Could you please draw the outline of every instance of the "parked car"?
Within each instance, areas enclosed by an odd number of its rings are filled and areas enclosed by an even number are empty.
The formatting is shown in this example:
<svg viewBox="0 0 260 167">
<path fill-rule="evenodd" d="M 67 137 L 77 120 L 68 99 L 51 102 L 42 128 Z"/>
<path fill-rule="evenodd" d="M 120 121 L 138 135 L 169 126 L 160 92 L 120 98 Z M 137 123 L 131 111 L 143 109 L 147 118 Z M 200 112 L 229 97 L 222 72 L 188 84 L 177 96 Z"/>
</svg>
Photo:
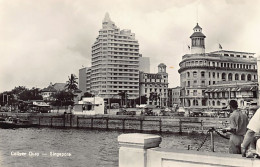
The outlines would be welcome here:
<svg viewBox="0 0 260 167">
<path fill-rule="evenodd" d="M 136 111 L 128 111 L 124 109 L 123 109 L 119 111 L 115 114 L 118 115 L 136 115 Z"/>
<path fill-rule="evenodd" d="M 190 114 L 191 117 L 196 117 L 203 116 L 203 112 L 201 111 L 191 111 Z"/>
<path fill-rule="evenodd" d="M 217 113 L 213 111 L 205 111 L 204 113 L 203 111 L 203 116 L 209 117 L 213 117 L 217 116 Z"/>
</svg>

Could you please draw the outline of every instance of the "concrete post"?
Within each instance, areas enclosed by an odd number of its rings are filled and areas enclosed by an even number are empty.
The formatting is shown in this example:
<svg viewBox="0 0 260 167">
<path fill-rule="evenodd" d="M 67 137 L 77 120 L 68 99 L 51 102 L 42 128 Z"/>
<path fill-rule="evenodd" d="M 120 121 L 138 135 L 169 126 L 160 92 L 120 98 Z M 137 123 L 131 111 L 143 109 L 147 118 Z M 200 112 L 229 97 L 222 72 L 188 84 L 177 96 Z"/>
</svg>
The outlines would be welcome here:
<svg viewBox="0 0 260 167">
<path fill-rule="evenodd" d="M 118 135 L 119 149 L 119 167 L 147 167 L 147 149 L 152 148 L 158 147 L 161 142 L 161 137 L 157 135 L 147 134 L 135 133 L 131 133 L 129 134 L 123 134 L 119 136 Z"/>
</svg>

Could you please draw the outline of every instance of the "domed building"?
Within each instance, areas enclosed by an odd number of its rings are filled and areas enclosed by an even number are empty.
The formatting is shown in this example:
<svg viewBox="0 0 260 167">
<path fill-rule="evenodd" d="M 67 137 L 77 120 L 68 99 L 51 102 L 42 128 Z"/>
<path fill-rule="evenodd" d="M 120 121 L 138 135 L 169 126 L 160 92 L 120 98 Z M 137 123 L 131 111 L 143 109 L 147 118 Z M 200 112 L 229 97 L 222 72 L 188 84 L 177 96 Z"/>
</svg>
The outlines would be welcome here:
<svg viewBox="0 0 260 167">
<path fill-rule="evenodd" d="M 168 92 L 167 94 L 168 88 L 168 74 L 166 71 L 166 67 L 167 67 L 164 63 L 160 63 L 158 66 L 158 72 L 156 73 L 146 73 L 141 71 L 140 74 L 140 96 L 145 96 L 148 98 L 147 103 L 147 104 L 154 105 L 159 107 L 163 107 L 167 106 L 168 96 Z"/>
<path fill-rule="evenodd" d="M 197 22 L 193 34 L 190 36 L 191 42 L 190 54 L 186 54 L 182 56 L 182 60 L 179 64 L 180 68 L 178 71 L 180 75 L 180 84 L 182 88 L 180 99 L 181 99 L 181 105 L 188 110 L 195 110 L 220 109 L 225 108 L 228 104 L 229 100 L 234 99 L 238 101 L 240 108 L 246 108 L 249 103 L 257 100 L 257 62 L 255 57 L 254 59 L 254 53 L 243 52 L 223 50 L 213 51 L 215 52 L 205 53 L 205 40 L 206 36 L 202 33 L 202 29 Z"/>
</svg>

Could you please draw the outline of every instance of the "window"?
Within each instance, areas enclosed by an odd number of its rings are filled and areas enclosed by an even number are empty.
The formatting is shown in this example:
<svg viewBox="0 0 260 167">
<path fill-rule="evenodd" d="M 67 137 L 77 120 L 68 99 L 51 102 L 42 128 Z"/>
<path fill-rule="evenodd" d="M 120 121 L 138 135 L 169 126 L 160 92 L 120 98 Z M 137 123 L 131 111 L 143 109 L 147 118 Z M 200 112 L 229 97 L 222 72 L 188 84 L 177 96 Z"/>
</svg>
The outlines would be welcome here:
<svg viewBox="0 0 260 167">
<path fill-rule="evenodd" d="M 232 81 L 232 74 L 230 72 L 228 75 L 228 81 Z"/>
<path fill-rule="evenodd" d="M 248 74 L 247 76 L 247 80 L 250 81 L 251 81 L 252 77 L 251 78 L 251 74 Z"/>
<path fill-rule="evenodd" d="M 204 78 L 205 76 L 205 72 L 203 70 L 201 73 L 201 77 Z"/>
<path fill-rule="evenodd" d="M 226 81 L 226 74 L 224 73 L 222 73 L 222 81 Z"/>
<path fill-rule="evenodd" d="M 187 73 L 187 77 L 190 77 L 190 73 L 188 71 Z"/>
<path fill-rule="evenodd" d="M 197 77 L 197 72 L 195 70 L 193 73 L 193 77 Z"/>
<path fill-rule="evenodd" d="M 205 86 L 205 81 L 203 81 L 205 80 L 201 81 L 201 85 L 204 86 Z"/>
<path fill-rule="evenodd" d="M 239 75 L 237 74 L 235 74 L 235 80 L 239 80 Z"/>
<path fill-rule="evenodd" d="M 197 90 L 194 90 L 193 92 L 193 96 L 196 96 L 197 94 Z"/>
<path fill-rule="evenodd" d="M 241 80 L 245 80 L 245 74 L 242 74 L 241 76 Z"/>
</svg>

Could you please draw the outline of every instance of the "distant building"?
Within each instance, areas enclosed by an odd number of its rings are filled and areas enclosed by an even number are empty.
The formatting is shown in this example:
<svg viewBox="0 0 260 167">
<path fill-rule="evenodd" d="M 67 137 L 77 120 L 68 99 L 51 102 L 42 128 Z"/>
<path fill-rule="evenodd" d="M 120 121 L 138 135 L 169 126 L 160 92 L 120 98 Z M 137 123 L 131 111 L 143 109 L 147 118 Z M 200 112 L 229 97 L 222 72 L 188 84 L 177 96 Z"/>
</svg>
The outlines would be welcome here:
<svg viewBox="0 0 260 167">
<path fill-rule="evenodd" d="M 159 106 L 164 107 L 162 106 L 167 106 L 168 96 L 167 89 L 168 91 L 168 74 L 166 71 L 166 65 L 162 63 L 158 65 L 158 73 L 148 73 L 140 72 L 140 96 L 146 96 L 148 99 L 147 104 Z M 151 98 L 152 94 L 154 94 L 158 97 L 155 98 Z"/>
<path fill-rule="evenodd" d="M 150 73 L 150 58 L 148 57 L 140 57 L 139 60 L 139 71 L 145 72 L 146 73 Z"/>
<path fill-rule="evenodd" d="M 208 86 L 208 87 L 205 91 L 205 97 L 207 98 L 208 104 L 207 108 L 221 109 L 227 107 L 231 99 L 237 100 L 238 104 L 238 108 L 245 109 L 249 108 L 250 104 L 253 103 L 257 103 L 257 94 L 258 86 L 256 81 L 252 82 L 253 81 L 243 81 L 231 82 L 225 81 L 227 82 L 220 82 L 214 85 Z"/>
<path fill-rule="evenodd" d="M 168 88 L 168 106 L 170 107 L 174 107 L 181 106 L 181 99 L 180 99 L 182 87 L 176 86 L 178 87 L 172 88 Z"/>
<path fill-rule="evenodd" d="M 139 60 L 140 56 L 139 51 L 139 46 L 138 42 L 135 38 L 135 34 L 130 31 L 132 30 L 120 30 L 110 18 L 108 13 L 107 13 L 102 23 L 102 29 L 99 30 L 99 34 L 96 40 L 92 46 L 91 76 L 90 79 L 90 93 L 97 95 L 104 98 L 111 98 L 121 92 L 127 92 L 129 99 L 137 98 L 139 95 Z"/>
<path fill-rule="evenodd" d="M 83 97 L 81 101 L 78 101 L 78 103 L 76 103 L 73 110 L 73 114 L 80 115 L 90 115 L 105 114 L 105 106 L 104 99 L 100 97 Z"/>
<path fill-rule="evenodd" d="M 52 95 L 57 93 L 57 92 L 65 90 L 66 83 L 56 83 L 54 84 L 50 83 L 50 85 L 46 88 L 45 88 L 40 91 L 42 93 L 40 93 L 45 101 L 51 101 L 55 99 L 52 96 Z"/>
<path fill-rule="evenodd" d="M 216 99 L 209 99 L 207 95 L 209 91 L 216 87 L 223 87 L 223 89 L 218 89 L 218 93 L 221 94 L 227 93 L 225 82 L 228 81 L 231 88 L 232 83 L 237 88 L 238 88 L 235 92 L 239 94 L 245 85 L 246 84 L 235 84 L 241 82 L 257 82 L 257 69 L 256 58 L 254 58 L 254 53 L 221 50 L 209 53 L 205 53 L 205 40 L 206 36 L 202 32 L 202 28 L 197 24 L 194 28 L 194 33 L 190 36 L 191 40 L 191 54 L 185 54 L 182 58 L 182 60 L 179 64 L 180 68 L 178 72 L 180 73 L 180 78 L 182 90 L 181 101 L 181 105 L 188 109 L 207 109 L 209 106 L 213 108 L 218 108 L 225 107 L 229 102 L 220 101 Z M 237 99 L 229 95 L 227 99 Z M 254 96 L 249 96 L 250 100 L 254 100 Z M 254 89 L 250 89 L 250 90 L 252 94 Z M 226 98 L 228 96 L 223 96 Z M 204 93 L 207 91 L 207 94 Z M 231 89 L 231 91 L 235 89 Z"/>
</svg>

